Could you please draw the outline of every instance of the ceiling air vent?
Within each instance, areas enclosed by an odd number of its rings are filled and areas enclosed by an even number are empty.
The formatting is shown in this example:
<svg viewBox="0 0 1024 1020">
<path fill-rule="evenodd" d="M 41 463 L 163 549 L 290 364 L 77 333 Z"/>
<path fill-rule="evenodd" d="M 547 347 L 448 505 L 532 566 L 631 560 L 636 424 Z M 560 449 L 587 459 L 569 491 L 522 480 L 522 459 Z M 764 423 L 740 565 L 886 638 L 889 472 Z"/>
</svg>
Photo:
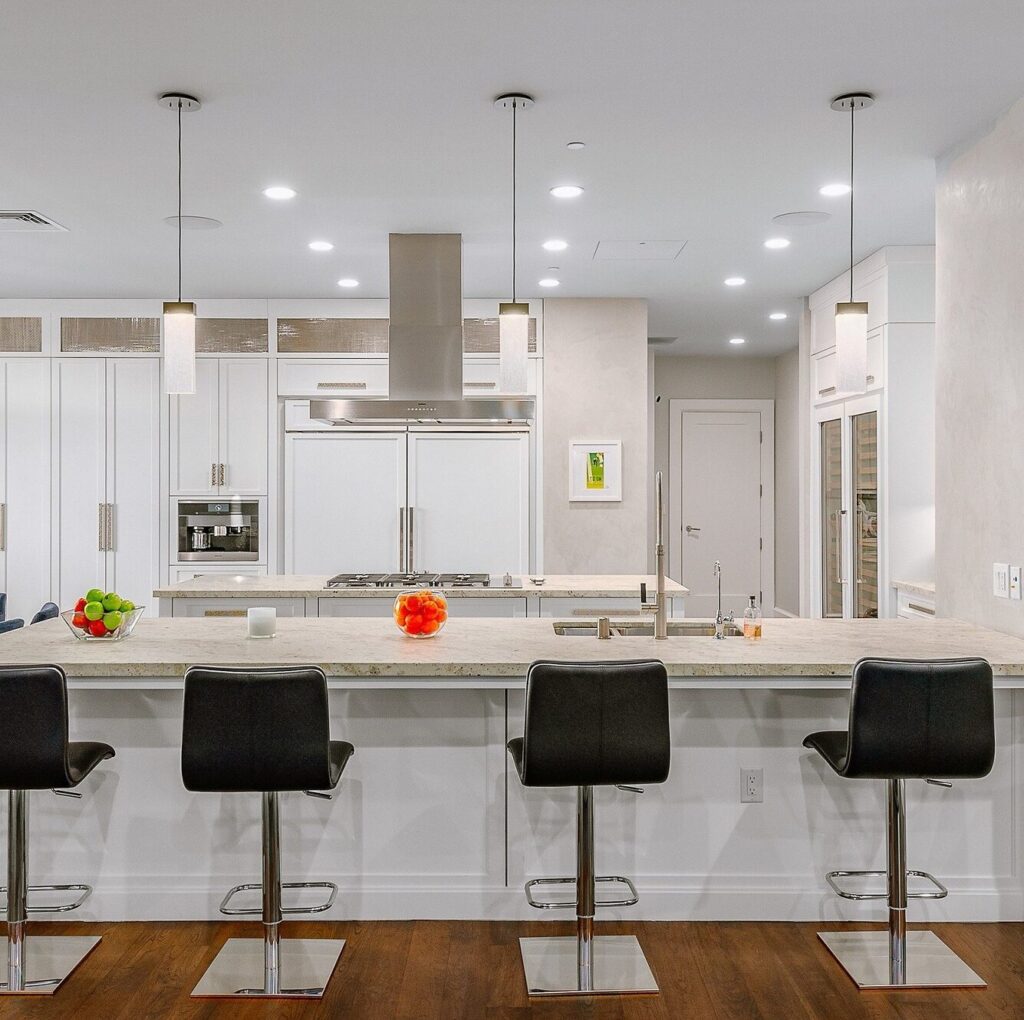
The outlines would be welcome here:
<svg viewBox="0 0 1024 1020">
<path fill-rule="evenodd" d="M 45 232 L 64 231 L 68 229 L 37 212 L 23 210 L 21 211 L 0 211 L 0 231 L 8 232 L 21 231 Z"/>
</svg>

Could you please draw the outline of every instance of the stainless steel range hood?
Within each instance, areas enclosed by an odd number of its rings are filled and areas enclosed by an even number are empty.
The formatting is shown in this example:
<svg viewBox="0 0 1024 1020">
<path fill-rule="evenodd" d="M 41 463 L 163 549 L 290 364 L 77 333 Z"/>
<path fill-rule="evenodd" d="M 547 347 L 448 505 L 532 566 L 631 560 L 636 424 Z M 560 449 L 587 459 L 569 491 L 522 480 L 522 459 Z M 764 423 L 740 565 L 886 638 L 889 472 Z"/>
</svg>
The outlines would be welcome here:
<svg viewBox="0 0 1024 1020">
<path fill-rule="evenodd" d="M 377 399 L 319 399 L 310 401 L 310 417 L 336 424 L 350 424 L 362 421 L 427 422 L 524 422 L 534 418 L 534 398 L 501 395 L 484 398 L 465 398 L 463 389 L 462 234 L 390 234 L 389 397 Z"/>
</svg>

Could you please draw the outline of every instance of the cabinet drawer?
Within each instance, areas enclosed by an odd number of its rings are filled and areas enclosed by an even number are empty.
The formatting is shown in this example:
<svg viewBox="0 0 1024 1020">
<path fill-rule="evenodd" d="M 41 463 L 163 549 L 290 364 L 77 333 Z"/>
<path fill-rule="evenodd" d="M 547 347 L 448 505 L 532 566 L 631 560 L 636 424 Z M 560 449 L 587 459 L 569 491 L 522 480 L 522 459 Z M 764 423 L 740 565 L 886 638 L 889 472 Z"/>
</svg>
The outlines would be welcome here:
<svg viewBox="0 0 1024 1020">
<path fill-rule="evenodd" d="M 386 396 L 388 392 L 389 373 L 387 360 L 283 360 L 278 361 L 278 394 L 287 396 L 333 397 Z"/>
<path fill-rule="evenodd" d="M 501 393 L 499 363 L 499 358 L 466 358 L 463 365 L 463 390 L 466 397 L 489 395 Z M 527 394 L 536 394 L 536 359 L 530 358 L 527 363 Z"/>
<path fill-rule="evenodd" d="M 213 574 L 224 575 L 262 576 L 268 573 L 268 566 L 248 564 L 231 564 L 233 565 L 219 567 L 202 565 L 182 566 L 171 566 L 169 572 L 169 584 L 175 584 Z"/>
<path fill-rule="evenodd" d="M 913 619 L 931 619 L 935 617 L 935 605 L 933 600 L 921 595 L 897 590 L 897 607 L 896 612 L 898 617 Z"/>
</svg>

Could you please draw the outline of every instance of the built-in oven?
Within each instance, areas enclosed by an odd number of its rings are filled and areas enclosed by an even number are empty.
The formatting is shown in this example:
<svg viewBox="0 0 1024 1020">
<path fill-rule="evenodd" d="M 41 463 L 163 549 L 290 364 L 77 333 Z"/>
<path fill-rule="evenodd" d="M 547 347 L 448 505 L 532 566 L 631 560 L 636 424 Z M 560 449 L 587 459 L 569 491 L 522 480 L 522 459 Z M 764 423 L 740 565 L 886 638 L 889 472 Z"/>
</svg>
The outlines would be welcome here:
<svg viewBox="0 0 1024 1020">
<path fill-rule="evenodd" d="M 260 536 L 259 500 L 210 501 L 206 500 L 181 500 L 178 504 L 177 524 L 178 560 L 183 562 L 200 561 L 259 561 Z"/>
</svg>

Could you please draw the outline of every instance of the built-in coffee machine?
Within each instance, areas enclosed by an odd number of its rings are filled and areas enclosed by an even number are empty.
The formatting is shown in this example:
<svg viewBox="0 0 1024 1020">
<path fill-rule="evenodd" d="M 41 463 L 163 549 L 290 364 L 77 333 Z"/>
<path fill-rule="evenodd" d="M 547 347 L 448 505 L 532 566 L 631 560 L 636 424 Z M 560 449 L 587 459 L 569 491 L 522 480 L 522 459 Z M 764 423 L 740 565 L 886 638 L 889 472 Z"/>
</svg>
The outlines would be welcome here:
<svg viewBox="0 0 1024 1020">
<path fill-rule="evenodd" d="M 230 500 L 217 502 L 203 501 L 181 501 L 178 505 L 178 561 L 257 561 L 259 557 L 259 501 Z"/>
</svg>

